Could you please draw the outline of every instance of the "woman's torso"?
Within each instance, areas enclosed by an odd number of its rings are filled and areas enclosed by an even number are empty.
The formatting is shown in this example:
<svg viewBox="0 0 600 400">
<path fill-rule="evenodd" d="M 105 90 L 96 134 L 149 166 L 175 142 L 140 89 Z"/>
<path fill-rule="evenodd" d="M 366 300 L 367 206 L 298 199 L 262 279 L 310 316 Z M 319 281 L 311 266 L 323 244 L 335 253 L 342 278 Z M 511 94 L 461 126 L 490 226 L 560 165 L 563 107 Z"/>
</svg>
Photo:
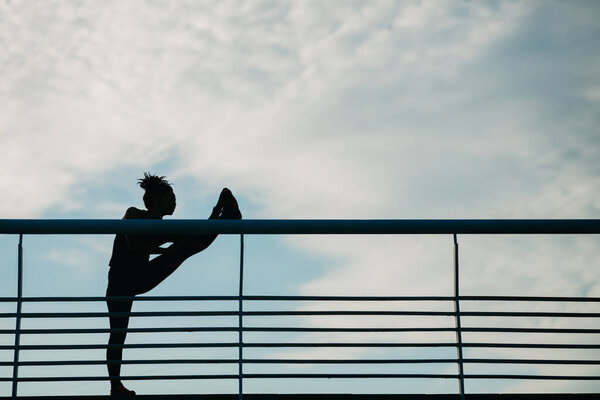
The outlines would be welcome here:
<svg viewBox="0 0 600 400">
<path fill-rule="evenodd" d="M 149 248 L 162 244 L 161 239 L 153 235 L 135 235 L 117 234 L 114 239 L 112 253 L 109 265 L 112 268 L 130 268 L 148 262 L 150 258 L 150 253 Z M 131 207 L 127 211 L 123 219 L 151 219 L 147 211 Z"/>
</svg>

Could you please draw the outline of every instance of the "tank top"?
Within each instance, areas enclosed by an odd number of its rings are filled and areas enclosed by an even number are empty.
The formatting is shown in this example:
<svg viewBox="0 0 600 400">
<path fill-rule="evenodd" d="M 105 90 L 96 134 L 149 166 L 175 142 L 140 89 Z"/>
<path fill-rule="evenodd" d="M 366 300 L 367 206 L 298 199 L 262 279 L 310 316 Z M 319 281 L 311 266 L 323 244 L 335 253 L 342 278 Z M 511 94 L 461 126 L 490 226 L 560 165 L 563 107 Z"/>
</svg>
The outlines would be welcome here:
<svg viewBox="0 0 600 400">
<path fill-rule="evenodd" d="M 150 256 L 148 253 L 132 251 L 129 246 L 126 238 L 124 234 L 117 234 L 114 238 L 112 255 L 108 265 L 112 268 L 122 268 L 128 265 L 143 263 L 148 262 Z"/>
</svg>

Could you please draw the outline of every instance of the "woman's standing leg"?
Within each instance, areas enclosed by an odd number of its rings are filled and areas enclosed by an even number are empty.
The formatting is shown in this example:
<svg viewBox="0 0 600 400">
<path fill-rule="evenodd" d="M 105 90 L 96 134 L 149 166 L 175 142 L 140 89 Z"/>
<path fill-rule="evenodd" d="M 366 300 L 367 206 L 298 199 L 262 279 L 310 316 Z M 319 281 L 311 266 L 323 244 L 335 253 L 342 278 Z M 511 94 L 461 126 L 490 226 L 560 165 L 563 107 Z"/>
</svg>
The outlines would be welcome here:
<svg viewBox="0 0 600 400">
<path fill-rule="evenodd" d="M 109 313 L 121 313 L 118 315 L 109 315 L 109 323 L 111 330 L 108 343 L 109 345 L 106 352 L 108 374 L 110 378 L 111 389 L 122 386 L 120 376 L 122 359 L 123 347 L 126 338 L 130 312 L 132 307 L 133 300 L 115 300 L 107 299 L 107 305 Z M 110 282 L 107 291 L 107 297 L 118 295 L 110 291 Z"/>
</svg>

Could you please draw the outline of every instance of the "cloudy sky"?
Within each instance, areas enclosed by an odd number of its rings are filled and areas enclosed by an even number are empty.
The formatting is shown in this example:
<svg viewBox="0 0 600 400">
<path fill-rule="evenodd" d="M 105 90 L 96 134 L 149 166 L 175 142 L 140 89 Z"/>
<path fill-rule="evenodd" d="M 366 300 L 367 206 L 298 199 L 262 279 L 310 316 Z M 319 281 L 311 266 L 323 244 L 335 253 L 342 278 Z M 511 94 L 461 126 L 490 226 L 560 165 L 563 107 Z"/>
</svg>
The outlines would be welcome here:
<svg viewBox="0 0 600 400">
<path fill-rule="evenodd" d="M 246 218 L 600 218 L 600 7 L 596 2 L 512 1 L 99 1 L 4 1 L 0 1 L 0 218 L 120 218 L 128 206 L 143 206 L 136 181 L 145 170 L 169 177 L 179 198 L 176 218 L 206 218 L 222 187 L 232 188 Z M 246 290 L 253 294 L 452 294 L 452 237 L 302 237 L 248 237 Z M 463 294 L 600 295 L 600 247 L 595 236 L 461 237 L 462 283 Z M 103 295 L 112 237 L 104 236 L 25 237 L 27 262 L 25 291 L 27 295 Z M 194 258 L 152 294 L 233 294 L 237 289 L 237 237 L 222 237 L 210 249 Z M 15 237 L 3 237 L 2 293 L 14 294 Z M 539 390 L 541 383 L 503 383 L 502 390 Z M 136 390 L 178 390 L 139 382 Z M 68 386 L 82 392 L 93 386 Z"/>
</svg>

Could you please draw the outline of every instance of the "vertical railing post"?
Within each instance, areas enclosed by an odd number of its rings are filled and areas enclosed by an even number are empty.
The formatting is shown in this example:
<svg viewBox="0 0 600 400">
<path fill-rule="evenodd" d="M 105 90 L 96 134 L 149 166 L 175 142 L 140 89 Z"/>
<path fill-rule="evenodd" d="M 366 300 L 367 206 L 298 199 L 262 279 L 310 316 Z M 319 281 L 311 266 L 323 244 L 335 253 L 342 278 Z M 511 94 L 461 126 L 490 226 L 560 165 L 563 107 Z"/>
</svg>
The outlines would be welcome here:
<svg viewBox="0 0 600 400">
<path fill-rule="evenodd" d="M 22 308 L 23 274 L 23 234 L 19 234 L 18 255 L 17 287 L 16 317 L 15 326 L 15 337 L 14 356 L 13 369 L 12 392 L 12 399 L 17 399 L 18 379 L 19 351 L 20 343 L 21 315 Z"/>
<path fill-rule="evenodd" d="M 243 277 L 244 255 L 244 236 L 245 235 L 241 234 L 240 239 L 240 260 L 239 283 L 239 289 L 238 308 L 239 312 L 238 321 L 238 328 L 239 336 L 238 340 L 239 344 L 238 355 L 239 364 L 238 379 L 239 386 L 238 390 L 239 396 L 239 400 L 243 400 Z"/>
<path fill-rule="evenodd" d="M 460 292 L 459 269 L 459 252 L 457 238 L 457 234 L 453 234 L 454 244 L 454 295 L 455 317 L 457 348 L 457 352 L 459 375 L 459 392 L 461 400 L 464 400 L 465 396 L 464 383 L 464 374 L 463 351 L 462 333 L 461 324 L 460 304 L 459 300 Z"/>
</svg>

